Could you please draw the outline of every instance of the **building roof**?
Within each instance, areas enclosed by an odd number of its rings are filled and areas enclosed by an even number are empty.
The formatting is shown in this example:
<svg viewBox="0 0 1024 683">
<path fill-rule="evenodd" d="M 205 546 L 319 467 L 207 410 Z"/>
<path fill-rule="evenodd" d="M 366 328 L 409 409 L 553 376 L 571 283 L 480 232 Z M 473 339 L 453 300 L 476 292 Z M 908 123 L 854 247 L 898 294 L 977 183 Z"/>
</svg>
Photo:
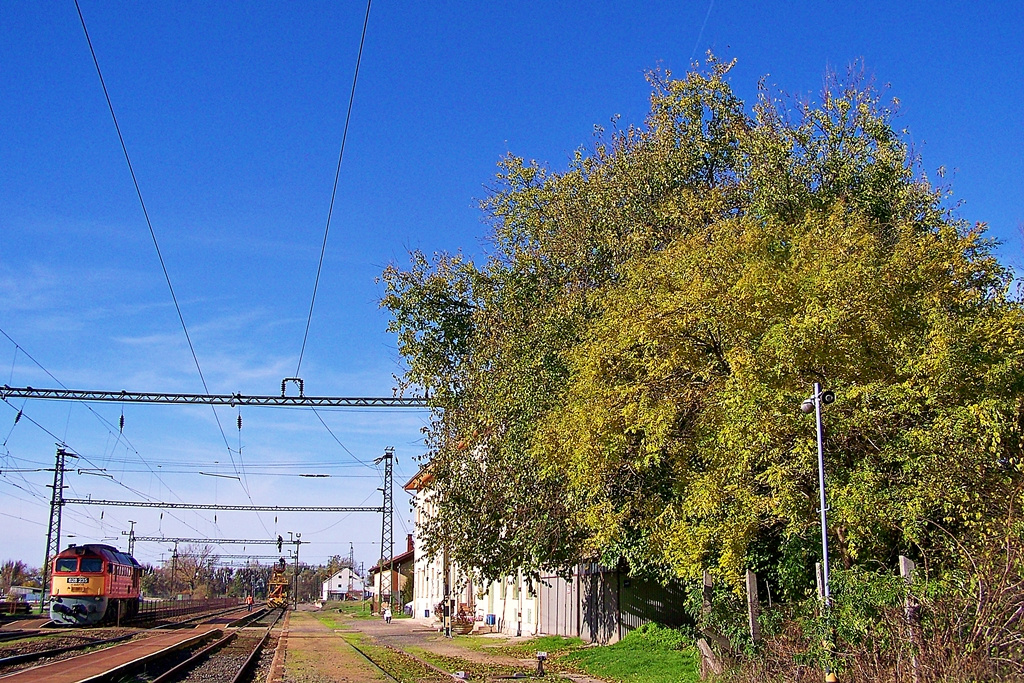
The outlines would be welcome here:
<svg viewBox="0 0 1024 683">
<path fill-rule="evenodd" d="M 394 556 L 390 563 L 395 565 L 401 564 L 414 561 L 415 550 L 409 550 L 407 552 Z M 380 563 L 379 563 L 370 568 L 369 575 L 375 574 L 381 572 Z M 384 562 L 385 565 L 389 564 L 388 562 Z"/>
<path fill-rule="evenodd" d="M 422 490 L 433 478 L 433 474 L 429 472 L 429 464 L 420 467 L 416 474 L 403 486 L 404 490 L 414 492 Z"/>
<path fill-rule="evenodd" d="M 341 576 L 347 572 L 349 572 L 353 578 L 362 580 L 357 573 L 353 571 L 351 567 L 343 567 L 338 571 L 331 575 L 327 580 L 328 581 Z"/>
</svg>

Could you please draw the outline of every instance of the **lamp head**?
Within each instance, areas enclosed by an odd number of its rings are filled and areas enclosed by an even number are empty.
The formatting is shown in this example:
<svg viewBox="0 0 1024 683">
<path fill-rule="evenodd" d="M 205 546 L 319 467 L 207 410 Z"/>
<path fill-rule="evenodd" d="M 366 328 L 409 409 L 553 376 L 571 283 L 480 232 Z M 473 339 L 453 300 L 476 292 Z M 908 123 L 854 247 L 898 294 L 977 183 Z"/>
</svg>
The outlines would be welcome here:
<svg viewBox="0 0 1024 683">
<path fill-rule="evenodd" d="M 800 410 L 804 413 L 810 413 L 814 411 L 814 401 L 811 399 L 805 399 L 800 405 Z"/>
</svg>

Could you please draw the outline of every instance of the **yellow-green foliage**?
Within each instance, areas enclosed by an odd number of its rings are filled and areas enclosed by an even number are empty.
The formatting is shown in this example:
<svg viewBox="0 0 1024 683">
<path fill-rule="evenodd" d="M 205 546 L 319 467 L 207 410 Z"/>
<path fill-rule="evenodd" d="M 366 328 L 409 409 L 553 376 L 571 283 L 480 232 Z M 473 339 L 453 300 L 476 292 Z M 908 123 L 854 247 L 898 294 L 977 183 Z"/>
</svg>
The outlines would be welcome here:
<svg viewBox="0 0 1024 683">
<path fill-rule="evenodd" d="M 409 383 L 430 390 L 436 411 L 428 436 L 437 516 L 426 524 L 427 542 L 491 576 L 513 569 L 559 566 L 595 554 L 656 574 L 695 577 L 708 568 L 733 582 L 747 566 L 766 571 L 783 590 L 799 593 L 808 582 L 815 544 L 817 485 L 813 421 L 796 409 L 818 380 L 839 396 L 825 414 L 833 548 L 846 566 L 887 560 L 904 551 L 939 567 L 952 560 L 947 548 L 983 542 L 1021 497 L 1024 311 L 1008 292 L 1013 278 L 992 256 L 982 226 L 968 227 L 944 210 L 941 195 L 920 175 L 877 92 L 832 79 L 816 106 L 780 100 L 764 91 L 749 114 L 726 82 L 730 66 L 712 59 L 705 72 L 652 75 L 652 108 L 645 126 L 604 135 L 561 174 L 511 156 L 501 162 L 500 188 L 483 204 L 493 224 L 491 254 L 481 267 L 459 256 L 415 257 L 409 272 L 391 267 L 383 275 Z"/>
</svg>

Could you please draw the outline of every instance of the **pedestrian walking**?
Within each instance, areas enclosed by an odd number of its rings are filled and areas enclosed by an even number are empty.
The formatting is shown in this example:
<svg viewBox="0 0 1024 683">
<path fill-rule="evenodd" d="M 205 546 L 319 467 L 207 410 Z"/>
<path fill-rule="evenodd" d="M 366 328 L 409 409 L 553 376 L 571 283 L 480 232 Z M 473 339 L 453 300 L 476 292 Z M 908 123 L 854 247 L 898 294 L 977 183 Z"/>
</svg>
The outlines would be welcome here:
<svg viewBox="0 0 1024 683">
<path fill-rule="evenodd" d="M 384 619 L 387 624 L 391 624 L 392 614 L 390 607 L 386 607 L 384 613 L 383 612 Z"/>
</svg>

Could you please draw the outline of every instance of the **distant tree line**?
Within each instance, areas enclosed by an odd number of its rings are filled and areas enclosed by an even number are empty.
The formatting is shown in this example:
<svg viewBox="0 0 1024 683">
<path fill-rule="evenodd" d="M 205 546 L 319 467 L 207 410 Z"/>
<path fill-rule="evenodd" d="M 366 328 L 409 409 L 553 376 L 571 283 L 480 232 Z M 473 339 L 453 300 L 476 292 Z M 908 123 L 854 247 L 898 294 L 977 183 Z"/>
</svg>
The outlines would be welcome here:
<svg viewBox="0 0 1024 683">
<path fill-rule="evenodd" d="M 213 545 L 188 546 L 179 550 L 176 558 L 164 560 L 160 565 L 144 565 L 142 588 L 145 596 L 168 598 L 180 595 L 187 595 L 197 599 L 224 596 L 244 597 L 252 594 L 257 601 L 266 598 L 272 563 L 264 564 L 252 562 L 240 567 L 222 566 Z M 339 570 L 349 564 L 348 558 L 336 554 L 330 558 L 326 564 L 315 566 L 304 563 L 299 564 L 298 592 L 300 601 L 315 599 L 321 594 L 322 583 Z M 293 576 L 294 564 L 288 563 L 288 575 Z"/>
<path fill-rule="evenodd" d="M 12 586 L 20 586 L 41 587 L 42 573 L 40 569 L 30 567 L 24 562 L 20 560 L 5 560 L 0 567 L 0 599 L 6 598 Z"/>
</svg>

